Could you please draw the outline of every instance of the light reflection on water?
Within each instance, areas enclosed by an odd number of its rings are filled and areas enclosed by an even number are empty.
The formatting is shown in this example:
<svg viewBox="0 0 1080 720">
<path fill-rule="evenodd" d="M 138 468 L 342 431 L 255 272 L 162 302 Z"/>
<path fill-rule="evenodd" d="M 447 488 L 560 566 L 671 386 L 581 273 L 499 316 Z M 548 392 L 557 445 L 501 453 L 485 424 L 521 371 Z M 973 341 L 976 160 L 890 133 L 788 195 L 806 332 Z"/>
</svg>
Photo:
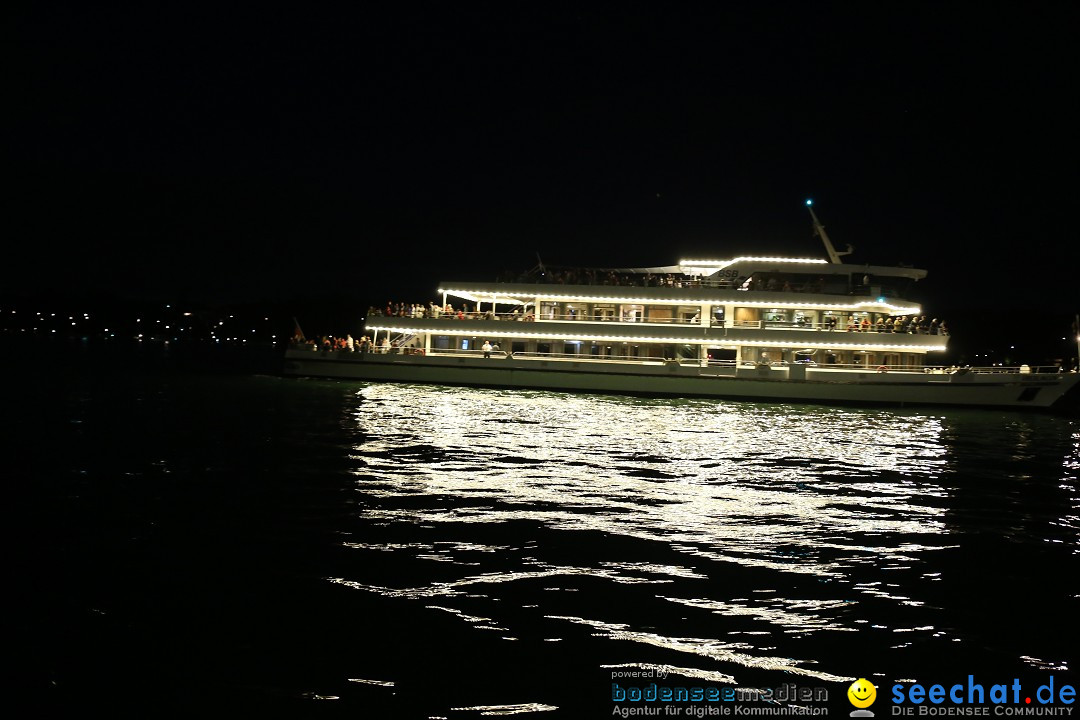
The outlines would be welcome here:
<svg viewBox="0 0 1080 720">
<path fill-rule="evenodd" d="M 1033 620 L 1006 634 L 997 618 L 1012 611 L 1031 578 L 1061 577 L 1059 554 L 1031 554 L 1032 547 L 1054 545 L 1078 554 L 1076 474 L 1080 435 L 1055 436 L 1069 421 L 982 413 L 925 413 L 689 400 L 647 400 L 619 397 L 375 384 L 363 387 L 341 423 L 356 439 L 348 453 L 357 496 L 357 522 L 341 545 L 362 558 L 355 570 L 327 579 L 389 602 L 414 604 L 462 624 L 497 658 L 491 643 L 513 643 L 535 651 L 552 643 L 594 668 L 662 669 L 673 678 L 763 688 L 797 677 L 808 683 L 846 683 L 859 676 L 889 683 L 931 668 L 973 667 L 979 663 L 1067 667 L 1054 619 L 1080 595 L 1061 586 L 1044 595 L 1045 628 Z M 1015 567 L 1012 589 L 1003 593 L 996 580 L 1002 569 Z"/>
<path fill-rule="evenodd" d="M 948 547 L 943 488 L 934 481 L 948 466 L 941 419 L 935 416 L 697 401 L 653 401 L 594 396 L 389 385 L 365 386 L 350 417 L 361 437 L 351 455 L 365 521 L 385 528 L 415 527 L 441 538 L 428 543 L 345 542 L 346 546 L 375 556 L 389 554 L 397 567 L 439 561 L 441 572 L 414 571 L 416 585 L 401 586 L 401 579 L 333 578 L 336 583 L 390 598 L 421 601 L 438 598 L 428 609 L 451 613 L 475 628 L 515 638 L 539 633 L 511 618 L 504 600 L 562 626 L 565 637 L 584 627 L 590 635 L 630 645 L 630 664 L 645 666 L 679 655 L 687 674 L 716 673 L 737 683 L 739 666 L 838 681 L 848 676 L 820 666 L 816 657 L 798 657 L 792 638 L 857 631 L 859 619 L 847 619 L 858 596 L 899 606 L 922 604 L 887 582 L 851 583 L 852 570 L 863 566 L 909 570 L 925 552 Z M 624 623 L 618 610 L 601 617 L 566 612 L 568 592 L 619 596 L 618 586 L 657 587 L 641 597 L 651 610 L 649 626 Z M 591 544 L 573 559 L 544 550 L 545 531 L 580 537 Z M 472 537 L 469 527 L 514 526 L 519 542 L 490 545 Z M 709 615 L 716 638 L 675 632 L 674 619 Z M 649 548 L 649 559 L 626 557 L 625 541 Z M 734 576 L 760 572 L 764 588 Z M 778 594 L 769 584 L 785 585 Z"/>
<path fill-rule="evenodd" d="M 354 417 L 367 440 L 353 450 L 359 486 L 370 497 L 422 496 L 447 501 L 371 510 L 370 516 L 390 522 L 491 524 L 526 519 L 556 530 L 586 530 L 667 543 L 675 551 L 712 559 L 823 576 L 842 575 L 846 566 L 864 559 L 903 561 L 926 547 L 913 536 L 940 548 L 942 507 L 925 502 L 945 492 L 932 481 L 946 463 L 939 419 L 927 416 L 902 416 L 815 409 L 783 412 L 754 405 L 723 405 L 713 402 L 654 403 L 603 397 L 451 390 L 380 385 L 368 387 Z"/>
</svg>

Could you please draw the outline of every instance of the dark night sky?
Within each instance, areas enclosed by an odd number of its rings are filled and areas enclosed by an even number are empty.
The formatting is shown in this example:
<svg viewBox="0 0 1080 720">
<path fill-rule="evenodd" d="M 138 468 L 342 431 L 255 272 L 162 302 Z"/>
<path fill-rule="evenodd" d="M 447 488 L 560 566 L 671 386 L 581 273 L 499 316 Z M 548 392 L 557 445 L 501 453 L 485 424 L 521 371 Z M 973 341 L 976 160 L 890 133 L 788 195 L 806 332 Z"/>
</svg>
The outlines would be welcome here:
<svg viewBox="0 0 1080 720">
<path fill-rule="evenodd" d="M 234 4 L 145 3 L 122 10 L 36 4 L 5 22 L 7 175 L 6 292 L 105 291 L 127 296 L 209 301 L 285 299 L 338 291 L 363 299 L 429 299 L 440 279 L 487 279 L 503 269 L 526 270 L 541 256 L 550 265 L 641 266 L 671 264 L 681 257 L 771 251 L 821 255 L 802 201 L 811 196 L 835 243 L 855 245 L 854 262 L 907 263 L 930 270 L 921 299 L 943 308 L 996 315 L 1025 288 L 1038 293 L 1027 309 L 1079 309 L 1076 285 L 1077 3 L 770 3 L 557 5 L 539 4 Z"/>
</svg>

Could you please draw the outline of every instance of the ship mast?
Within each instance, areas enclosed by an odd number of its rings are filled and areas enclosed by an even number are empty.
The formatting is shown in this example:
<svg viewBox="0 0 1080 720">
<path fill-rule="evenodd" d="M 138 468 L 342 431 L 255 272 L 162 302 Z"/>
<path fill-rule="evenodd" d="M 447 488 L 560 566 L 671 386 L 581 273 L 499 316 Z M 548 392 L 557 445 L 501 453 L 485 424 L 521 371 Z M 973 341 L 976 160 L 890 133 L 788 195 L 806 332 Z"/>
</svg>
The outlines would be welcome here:
<svg viewBox="0 0 1080 720">
<path fill-rule="evenodd" d="M 851 254 L 853 250 L 852 246 L 848 244 L 846 252 L 837 252 L 834 247 L 825 231 L 824 227 L 820 222 L 813 210 L 812 206 L 813 200 L 807 199 L 806 204 L 810 212 L 813 222 L 815 233 L 820 237 L 824 244 L 831 263 L 836 264 L 842 264 L 840 257 Z"/>
</svg>

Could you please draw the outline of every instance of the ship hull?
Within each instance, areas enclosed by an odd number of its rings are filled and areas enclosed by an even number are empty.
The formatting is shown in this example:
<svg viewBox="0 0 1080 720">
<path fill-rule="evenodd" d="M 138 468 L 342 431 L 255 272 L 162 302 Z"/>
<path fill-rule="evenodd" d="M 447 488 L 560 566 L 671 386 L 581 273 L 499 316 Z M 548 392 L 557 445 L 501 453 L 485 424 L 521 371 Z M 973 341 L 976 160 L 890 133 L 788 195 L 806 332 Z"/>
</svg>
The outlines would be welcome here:
<svg viewBox="0 0 1080 720">
<path fill-rule="evenodd" d="M 1075 394 L 1080 375 L 1064 374 L 877 372 L 870 370 L 805 367 L 715 367 L 669 363 L 637 363 L 588 360 L 545 360 L 504 357 L 435 356 L 388 354 L 332 353 L 290 350 L 286 353 L 284 375 L 378 381 L 678 397 L 715 397 L 724 399 L 862 405 L 973 407 L 1046 410 L 1062 404 L 1064 397 Z"/>
</svg>

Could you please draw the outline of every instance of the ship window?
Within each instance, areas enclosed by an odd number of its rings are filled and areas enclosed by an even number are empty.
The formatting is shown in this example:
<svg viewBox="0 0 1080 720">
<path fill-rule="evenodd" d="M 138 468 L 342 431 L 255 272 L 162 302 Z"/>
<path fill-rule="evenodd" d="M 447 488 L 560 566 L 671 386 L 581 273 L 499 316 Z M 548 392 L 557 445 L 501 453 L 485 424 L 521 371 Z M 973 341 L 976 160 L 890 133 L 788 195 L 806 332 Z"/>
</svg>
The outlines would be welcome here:
<svg viewBox="0 0 1080 720">
<path fill-rule="evenodd" d="M 593 315 L 596 320 L 603 321 L 614 321 L 616 314 L 616 310 L 614 305 L 608 304 L 597 304 L 593 306 Z"/>
<path fill-rule="evenodd" d="M 758 326 L 760 321 L 765 313 L 757 308 L 750 308 L 740 307 L 735 309 L 735 324 L 742 326 Z"/>
<path fill-rule="evenodd" d="M 697 322 L 700 318 L 700 308 L 696 306 L 680 306 L 678 309 L 678 316 L 682 322 Z"/>
<path fill-rule="evenodd" d="M 666 323 L 671 322 L 674 316 L 671 308 L 666 306 L 650 306 L 648 309 L 648 318 L 650 322 L 655 322 Z"/>
<path fill-rule="evenodd" d="M 636 304 L 624 304 L 620 306 L 620 319 L 625 322 L 639 322 L 643 321 L 644 315 L 644 306 Z"/>
<path fill-rule="evenodd" d="M 771 364 L 775 363 L 779 364 L 783 362 L 784 358 L 784 351 L 782 348 L 774 347 L 764 347 L 759 350 L 758 355 L 758 362 L 763 363 Z"/>
<path fill-rule="evenodd" d="M 560 304 L 556 302 L 542 302 L 541 307 L 540 320 L 551 320 L 560 319 Z"/>
<path fill-rule="evenodd" d="M 772 308 L 764 311 L 764 319 L 766 325 L 787 325 L 791 324 L 791 311 L 783 309 Z"/>
<path fill-rule="evenodd" d="M 711 347 L 707 349 L 707 356 L 710 363 L 731 364 L 736 360 L 736 350 L 721 348 Z"/>
</svg>

